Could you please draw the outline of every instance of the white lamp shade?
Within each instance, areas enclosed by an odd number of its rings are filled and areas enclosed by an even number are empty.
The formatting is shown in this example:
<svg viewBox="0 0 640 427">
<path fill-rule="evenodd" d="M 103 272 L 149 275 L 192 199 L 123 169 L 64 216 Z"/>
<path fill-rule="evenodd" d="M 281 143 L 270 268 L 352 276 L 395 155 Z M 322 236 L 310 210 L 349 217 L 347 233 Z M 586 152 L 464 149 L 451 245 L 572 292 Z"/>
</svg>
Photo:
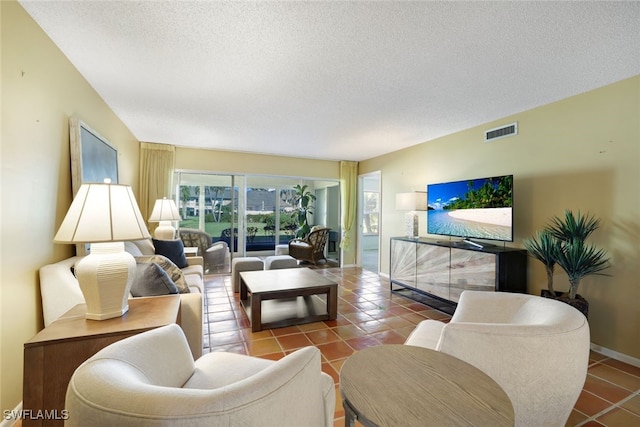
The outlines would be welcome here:
<svg viewBox="0 0 640 427">
<path fill-rule="evenodd" d="M 82 185 L 72 203 L 54 239 L 55 243 L 89 243 L 138 240 L 150 237 L 130 186 L 114 184 L 92 183 Z"/>
<path fill-rule="evenodd" d="M 423 192 L 413 191 L 415 192 L 400 193 L 396 194 L 396 210 L 413 211 L 425 211 L 428 209 L 427 202 L 427 193 Z"/>
<path fill-rule="evenodd" d="M 143 239 L 150 237 L 130 186 L 105 183 L 82 184 L 53 240 L 57 243 L 92 243 L 91 252 L 85 257 L 79 259 L 75 266 L 76 276 L 87 306 L 86 319 L 103 320 L 121 316 L 128 311 L 128 298 L 136 266 L 136 262 L 132 255 L 124 251 L 123 241 Z"/>
<path fill-rule="evenodd" d="M 174 200 L 165 198 L 156 200 L 153 210 L 149 219 L 149 222 L 172 221 L 177 221 L 181 220 L 181 218 L 178 209 Z"/>
</svg>

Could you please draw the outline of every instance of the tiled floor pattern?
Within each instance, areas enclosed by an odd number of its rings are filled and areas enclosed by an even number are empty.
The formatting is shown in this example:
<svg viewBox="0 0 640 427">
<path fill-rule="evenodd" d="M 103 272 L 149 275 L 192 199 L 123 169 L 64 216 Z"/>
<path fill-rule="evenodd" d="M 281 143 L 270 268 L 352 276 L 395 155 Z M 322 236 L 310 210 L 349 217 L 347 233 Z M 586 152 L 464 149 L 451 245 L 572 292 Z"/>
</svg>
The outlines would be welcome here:
<svg viewBox="0 0 640 427">
<path fill-rule="evenodd" d="M 319 322 L 252 333 L 246 316 L 240 305 L 237 294 L 232 293 L 230 275 L 214 275 L 206 277 L 206 305 L 204 351 L 226 351 L 256 356 L 276 360 L 298 348 L 309 345 L 316 345 L 323 355 L 322 369 L 334 378 L 336 385 L 336 408 L 334 425 L 344 426 L 344 413 L 338 387 L 340 369 L 345 359 L 360 349 L 381 344 L 395 344 L 402 343 L 418 322 L 427 318 L 449 320 L 448 315 L 401 296 L 390 293 L 388 281 L 360 268 L 330 268 L 317 269 L 317 271 L 336 280 L 339 285 L 338 319 L 334 321 Z M 592 352 L 588 376 L 582 393 L 566 426 L 596 426 L 623 427 L 640 426 L 640 368 Z"/>
</svg>

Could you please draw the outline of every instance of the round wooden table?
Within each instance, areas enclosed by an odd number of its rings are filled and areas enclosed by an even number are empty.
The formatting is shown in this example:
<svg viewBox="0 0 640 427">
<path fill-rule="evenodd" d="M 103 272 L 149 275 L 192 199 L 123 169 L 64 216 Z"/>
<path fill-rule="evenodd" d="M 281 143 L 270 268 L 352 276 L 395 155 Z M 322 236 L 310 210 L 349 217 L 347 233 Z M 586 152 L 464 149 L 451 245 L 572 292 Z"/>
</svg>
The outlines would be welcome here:
<svg viewBox="0 0 640 427">
<path fill-rule="evenodd" d="M 514 425 L 514 411 L 510 399 L 496 382 L 477 368 L 448 354 L 420 347 L 405 345 L 381 345 L 360 350 L 346 360 L 340 372 L 340 389 L 345 409 L 345 426 L 353 426 L 356 419 L 365 426 L 488 426 L 493 427 Z"/>
</svg>

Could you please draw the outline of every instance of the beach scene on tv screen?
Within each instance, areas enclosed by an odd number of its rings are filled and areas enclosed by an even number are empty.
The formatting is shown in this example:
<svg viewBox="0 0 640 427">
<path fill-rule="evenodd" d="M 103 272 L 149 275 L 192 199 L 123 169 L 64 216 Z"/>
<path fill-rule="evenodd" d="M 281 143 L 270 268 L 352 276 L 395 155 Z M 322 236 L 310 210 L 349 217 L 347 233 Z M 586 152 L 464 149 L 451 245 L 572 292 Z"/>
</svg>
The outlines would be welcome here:
<svg viewBox="0 0 640 427">
<path fill-rule="evenodd" d="M 427 226 L 429 234 L 445 235 L 495 240 L 512 241 L 512 186 L 513 176 L 505 176 L 452 182 L 439 184 L 432 184 L 427 186 L 428 198 Z"/>
</svg>

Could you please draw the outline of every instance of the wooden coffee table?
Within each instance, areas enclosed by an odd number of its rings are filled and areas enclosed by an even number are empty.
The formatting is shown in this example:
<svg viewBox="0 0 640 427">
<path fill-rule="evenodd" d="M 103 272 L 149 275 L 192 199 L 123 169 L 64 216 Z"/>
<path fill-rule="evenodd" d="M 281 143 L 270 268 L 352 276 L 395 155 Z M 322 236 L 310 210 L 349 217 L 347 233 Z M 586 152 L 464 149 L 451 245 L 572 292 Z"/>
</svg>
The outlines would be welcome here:
<svg viewBox="0 0 640 427">
<path fill-rule="evenodd" d="M 283 269 L 240 272 L 240 296 L 241 302 L 250 320 L 252 332 L 256 332 L 263 329 L 280 327 L 325 320 L 334 320 L 337 316 L 337 283 L 307 268 Z"/>
<path fill-rule="evenodd" d="M 364 349 L 349 357 L 342 366 L 340 374 L 340 389 L 345 410 L 345 426 L 353 427 L 355 419 L 365 426 L 493 426 L 514 426 L 514 411 L 509 397 L 493 379 L 475 367 L 448 354 L 421 347 L 405 345 L 381 345 Z"/>
</svg>

